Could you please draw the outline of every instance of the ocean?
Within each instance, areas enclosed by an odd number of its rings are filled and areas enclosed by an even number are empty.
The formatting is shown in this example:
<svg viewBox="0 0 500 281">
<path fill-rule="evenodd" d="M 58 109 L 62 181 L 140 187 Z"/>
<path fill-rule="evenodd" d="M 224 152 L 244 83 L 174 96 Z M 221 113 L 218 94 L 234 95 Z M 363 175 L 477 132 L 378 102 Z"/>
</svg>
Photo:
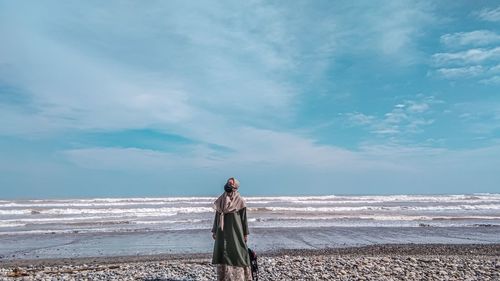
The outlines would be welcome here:
<svg viewBox="0 0 500 281">
<path fill-rule="evenodd" d="M 243 195 L 247 202 L 249 226 L 254 238 L 249 244 L 262 251 L 283 248 L 314 248 L 362 245 L 380 243 L 500 243 L 500 194 L 428 195 L 355 195 L 250 197 Z M 214 211 L 212 207 L 215 197 L 164 197 L 160 198 L 109 198 L 75 199 L 5 200 L 0 200 L 0 258 L 39 258 L 69 256 L 116 255 L 197 252 L 210 252 L 212 243 L 209 233 L 214 219 Z"/>
</svg>

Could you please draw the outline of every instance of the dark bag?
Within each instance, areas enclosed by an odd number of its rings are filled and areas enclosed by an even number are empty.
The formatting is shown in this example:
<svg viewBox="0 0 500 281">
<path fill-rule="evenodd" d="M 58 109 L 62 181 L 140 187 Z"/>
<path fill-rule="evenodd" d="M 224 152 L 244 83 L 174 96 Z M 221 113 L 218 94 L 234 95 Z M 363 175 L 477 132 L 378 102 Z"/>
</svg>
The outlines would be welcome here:
<svg viewBox="0 0 500 281">
<path fill-rule="evenodd" d="M 248 247 L 248 251 L 250 258 L 251 269 L 252 275 L 252 279 L 258 281 L 258 268 L 257 255 L 254 251 L 249 248 Z"/>
</svg>

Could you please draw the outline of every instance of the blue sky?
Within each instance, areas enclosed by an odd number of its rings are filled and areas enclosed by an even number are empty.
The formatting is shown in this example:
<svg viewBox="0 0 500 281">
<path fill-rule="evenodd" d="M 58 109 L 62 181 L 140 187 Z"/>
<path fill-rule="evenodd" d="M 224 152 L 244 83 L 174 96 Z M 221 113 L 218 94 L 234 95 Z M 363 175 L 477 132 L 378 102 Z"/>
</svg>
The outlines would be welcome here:
<svg viewBox="0 0 500 281">
<path fill-rule="evenodd" d="M 239 177 L 244 195 L 457 193 L 500 192 L 500 5 L 495 1 L 145 1 L 0 1 L 0 198 L 217 195 L 227 177 Z"/>
</svg>

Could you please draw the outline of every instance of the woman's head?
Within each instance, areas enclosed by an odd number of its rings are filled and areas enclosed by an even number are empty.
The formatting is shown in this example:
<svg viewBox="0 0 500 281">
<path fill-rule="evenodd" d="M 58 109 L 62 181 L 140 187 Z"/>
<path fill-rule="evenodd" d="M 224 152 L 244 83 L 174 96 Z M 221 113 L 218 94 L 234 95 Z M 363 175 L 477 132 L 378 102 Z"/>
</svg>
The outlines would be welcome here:
<svg viewBox="0 0 500 281">
<path fill-rule="evenodd" d="M 238 189 L 240 184 L 238 180 L 233 177 L 232 177 L 228 179 L 224 187 L 225 191 L 227 192 L 231 192 Z"/>
</svg>

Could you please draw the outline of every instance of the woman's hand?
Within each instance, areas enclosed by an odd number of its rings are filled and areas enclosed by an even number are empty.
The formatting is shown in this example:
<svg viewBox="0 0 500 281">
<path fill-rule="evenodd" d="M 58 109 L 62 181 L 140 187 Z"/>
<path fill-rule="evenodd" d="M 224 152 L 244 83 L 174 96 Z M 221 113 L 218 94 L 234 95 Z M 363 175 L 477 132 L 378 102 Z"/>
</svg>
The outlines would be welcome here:
<svg viewBox="0 0 500 281">
<path fill-rule="evenodd" d="M 212 237 L 215 241 L 216 237 L 216 233 L 212 233 Z"/>
</svg>

